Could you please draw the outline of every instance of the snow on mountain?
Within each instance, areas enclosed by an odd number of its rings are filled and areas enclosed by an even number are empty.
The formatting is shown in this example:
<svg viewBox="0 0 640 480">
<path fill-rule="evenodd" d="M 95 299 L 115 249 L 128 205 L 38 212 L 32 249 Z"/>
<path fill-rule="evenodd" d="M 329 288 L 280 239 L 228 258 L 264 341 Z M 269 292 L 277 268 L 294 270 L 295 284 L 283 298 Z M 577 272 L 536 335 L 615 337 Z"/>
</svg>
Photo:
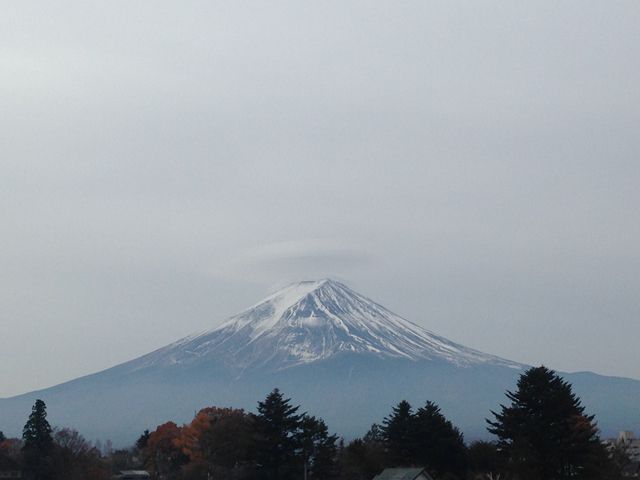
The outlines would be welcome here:
<svg viewBox="0 0 640 480">
<path fill-rule="evenodd" d="M 185 365 L 216 361 L 238 371 L 247 369 L 264 368 L 274 371 L 328 359 L 344 353 L 367 354 L 379 357 L 402 358 L 413 360 L 443 360 L 459 366 L 487 364 L 521 368 L 519 364 L 477 351 L 452 342 L 410 322 L 336 281 L 325 279 L 317 281 L 305 281 L 288 286 L 211 330 L 185 338 L 131 362 L 129 366 L 133 371 L 154 366 Z"/>
<path fill-rule="evenodd" d="M 19 436 L 34 400 L 40 398 L 46 402 L 50 416 L 57 424 L 73 427 L 89 438 L 110 439 L 120 446 L 129 445 L 145 430 L 170 420 L 180 423 L 190 421 L 194 412 L 206 405 L 227 406 L 249 410 L 274 387 L 278 387 L 308 411 L 322 418 L 340 434 L 349 437 L 362 435 L 371 424 L 387 416 L 392 406 L 404 398 L 416 406 L 427 400 L 435 401 L 468 438 L 487 438 L 485 416 L 504 401 L 504 392 L 514 388 L 523 365 L 479 352 L 450 341 L 402 318 L 336 281 L 322 280 L 291 285 L 209 331 L 188 337 L 144 356 L 102 371 L 42 390 L 0 400 L 0 425 L 6 434 Z M 596 414 L 599 427 L 609 436 L 620 429 L 640 429 L 640 381 L 580 373 L 562 375 L 572 384 L 590 413 Z"/>
</svg>

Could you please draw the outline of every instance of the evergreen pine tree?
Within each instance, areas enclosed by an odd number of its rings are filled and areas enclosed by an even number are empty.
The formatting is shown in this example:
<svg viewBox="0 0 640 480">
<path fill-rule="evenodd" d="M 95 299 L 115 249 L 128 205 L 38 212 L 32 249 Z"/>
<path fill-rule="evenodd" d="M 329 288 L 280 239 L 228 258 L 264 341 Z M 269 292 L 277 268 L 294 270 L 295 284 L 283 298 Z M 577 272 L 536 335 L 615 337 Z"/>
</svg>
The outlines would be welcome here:
<svg viewBox="0 0 640 480">
<path fill-rule="evenodd" d="M 296 455 L 300 445 L 299 438 L 302 415 L 298 414 L 299 406 L 292 406 L 289 399 L 285 399 L 282 393 L 276 388 L 263 401 L 258 403 L 258 413 L 255 417 L 256 437 L 256 454 L 258 467 L 262 473 L 262 478 L 282 480 L 292 478 L 301 465 L 296 465 Z"/>
<path fill-rule="evenodd" d="M 23 429 L 23 438 L 24 444 L 22 449 L 24 457 L 24 467 L 27 478 L 34 480 L 51 480 L 53 477 L 51 456 L 53 452 L 54 446 L 52 435 L 52 428 L 47 420 L 46 405 L 42 400 L 38 399 L 32 408 L 32 412 Z"/>
<path fill-rule="evenodd" d="M 430 472 L 441 477 L 447 475 L 461 478 L 464 474 L 466 469 L 466 448 L 462 434 L 441 412 L 439 407 L 433 402 L 427 401 L 425 405 L 418 410 L 415 415 L 415 425 L 414 429 L 416 450 L 415 463 L 420 466 L 427 467 Z"/>
<path fill-rule="evenodd" d="M 308 478 L 317 479 L 328 479 L 336 476 L 336 462 L 337 448 L 336 443 L 338 439 L 336 435 L 329 435 L 327 426 L 324 421 L 313 416 L 305 415 L 301 421 L 301 431 L 299 436 L 303 466 L 306 471 Z"/>
<path fill-rule="evenodd" d="M 393 407 L 391 414 L 383 420 L 383 424 L 381 428 L 382 437 L 388 452 L 388 460 L 391 465 L 399 467 L 413 465 L 416 454 L 416 440 L 415 421 L 411 405 L 406 400 L 402 400 L 397 406 Z"/>
<path fill-rule="evenodd" d="M 498 449 L 506 458 L 508 468 L 519 478 L 526 480 L 596 479 L 601 478 L 608 462 L 605 450 L 599 439 L 594 417 L 586 414 L 579 398 L 573 393 L 571 385 L 561 378 L 553 371 L 542 366 L 527 370 L 520 378 L 515 392 L 507 392 L 507 397 L 512 402 L 510 406 L 501 405 L 500 413 L 492 412 L 496 421 L 489 421 L 489 431 L 498 437 Z"/>
<path fill-rule="evenodd" d="M 150 434 L 149 430 L 147 428 L 139 437 L 136 441 L 135 445 L 139 450 L 143 450 L 147 445 L 149 440 Z"/>
<path fill-rule="evenodd" d="M 371 425 L 371 426 L 368 432 L 364 435 L 363 440 L 366 442 L 373 442 L 380 443 L 384 442 L 382 427 L 379 424 L 375 423 Z"/>
</svg>

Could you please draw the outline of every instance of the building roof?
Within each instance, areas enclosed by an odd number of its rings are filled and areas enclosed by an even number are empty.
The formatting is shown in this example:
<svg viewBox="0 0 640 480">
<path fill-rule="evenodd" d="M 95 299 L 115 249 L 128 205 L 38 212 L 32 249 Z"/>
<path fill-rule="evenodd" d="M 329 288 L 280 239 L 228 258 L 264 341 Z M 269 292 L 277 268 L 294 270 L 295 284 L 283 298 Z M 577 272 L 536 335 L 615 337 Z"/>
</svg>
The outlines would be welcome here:
<svg viewBox="0 0 640 480">
<path fill-rule="evenodd" d="M 432 480 L 431 476 L 426 472 L 424 468 L 387 468 L 373 479 L 376 480 L 414 480 L 422 474 L 428 479 Z"/>
</svg>

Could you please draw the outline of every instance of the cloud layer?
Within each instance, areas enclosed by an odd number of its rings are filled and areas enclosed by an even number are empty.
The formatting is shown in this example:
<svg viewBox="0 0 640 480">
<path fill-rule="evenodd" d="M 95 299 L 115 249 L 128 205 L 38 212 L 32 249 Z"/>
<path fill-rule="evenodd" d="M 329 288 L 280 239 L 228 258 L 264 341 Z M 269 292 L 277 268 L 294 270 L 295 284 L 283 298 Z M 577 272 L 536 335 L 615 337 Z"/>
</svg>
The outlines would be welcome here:
<svg viewBox="0 0 640 480">
<path fill-rule="evenodd" d="M 640 377 L 636 359 L 640 292 L 639 154 L 640 100 L 640 8 L 637 2 L 538 2 L 534 5 L 487 2 L 356 1 L 296 2 L 64 2 L 53 5 L 25 1 L 6 6 L 0 21 L 1 162 L 0 201 L 0 364 L 4 365 L 0 395 L 13 394 L 69 379 L 128 359 L 194 331 L 213 326 L 284 283 L 301 278 L 336 276 L 406 317 L 459 342 L 523 362 L 548 364 L 552 367 Z"/>
</svg>

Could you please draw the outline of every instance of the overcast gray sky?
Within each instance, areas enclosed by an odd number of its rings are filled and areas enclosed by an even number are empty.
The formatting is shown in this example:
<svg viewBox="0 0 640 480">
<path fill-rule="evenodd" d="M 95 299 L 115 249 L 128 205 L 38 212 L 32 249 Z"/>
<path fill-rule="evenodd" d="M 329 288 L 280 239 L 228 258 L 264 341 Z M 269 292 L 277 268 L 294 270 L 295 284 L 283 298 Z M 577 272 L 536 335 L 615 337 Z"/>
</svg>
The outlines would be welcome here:
<svg viewBox="0 0 640 480">
<path fill-rule="evenodd" d="M 461 343 L 515 360 L 571 371 L 582 370 L 640 378 L 638 343 L 640 331 L 640 1 L 463 2 L 447 1 L 121 1 L 33 2 L 3 2 L 0 25 L 0 397 L 55 384 L 133 358 L 197 330 L 212 327 L 288 282 L 324 276 L 336 277 L 408 319 Z"/>
</svg>

